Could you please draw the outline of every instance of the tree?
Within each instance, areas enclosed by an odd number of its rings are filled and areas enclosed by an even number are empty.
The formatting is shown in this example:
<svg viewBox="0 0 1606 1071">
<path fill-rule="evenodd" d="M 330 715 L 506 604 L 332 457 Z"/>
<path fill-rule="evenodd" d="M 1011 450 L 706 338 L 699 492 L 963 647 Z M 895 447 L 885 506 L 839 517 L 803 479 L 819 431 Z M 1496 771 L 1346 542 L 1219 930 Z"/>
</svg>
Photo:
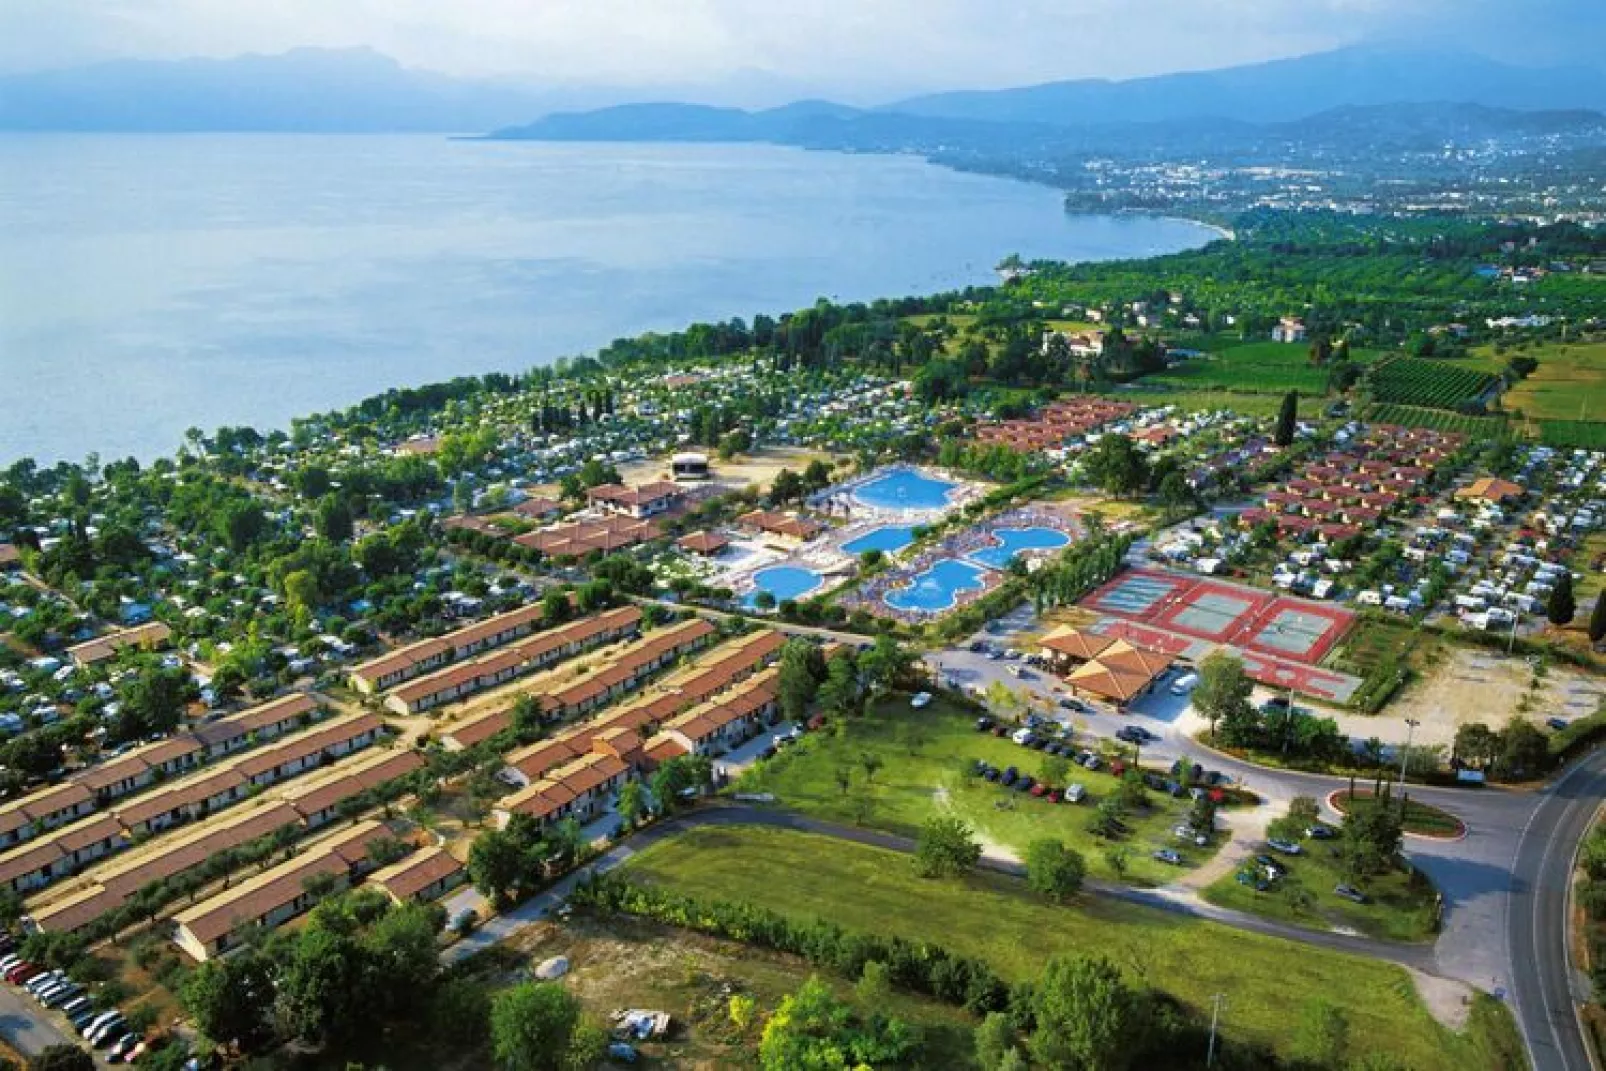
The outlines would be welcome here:
<svg viewBox="0 0 1606 1071">
<path fill-rule="evenodd" d="M 1274 443 L 1281 447 L 1289 446 L 1293 441 L 1297 423 L 1297 410 L 1298 396 L 1297 391 L 1290 391 L 1283 396 L 1274 431 Z"/>
<path fill-rule="evenodd" d="M 499 1066 L 509 1071 L 559 1071 L 569 1065 L 571 1050 L 582 1017 L 579 1000 L 559 984 L 551 982 L 525 982 L 498 992 L 492 999 L 490 1022 L 492 1052 Z"/>
<path fill-rule="evenodd" d="M 853 658 L 845 654 L 840 654 L 828 661 L 826 678 L 818 693 L 818 700 L 823 711 L 836 717 L 851 717 L 862 713 L 864 700 L 860 687 L 857 666 Z"/>
<path fill-rule="evenodd" d="M 1547 600 L 1546 609 L 1547 618 L 1551 624 L 1559 627 L 1569 624 L 1576 614 L 1576 605 L 1570 572 L 1561 572 Z"/>
<path fill-rule="evenodd" d="M 1250 700 L 1254 684 L 1244 671 L 1243 664 L 1239 659 L 1218 650 L 1209 655 L 1198 666 L 1199 681 L 1193 692 L 1193 705 L 1210 724 L 1213 740 L 1218 721 L 1242 717 L 1253 710 Z"/>
<path fill-rule="evenodd" d="M 505 830 L 488 830 L 478 835 L 471 845 L 467 870 L 476 889 L 495 902 L 504 904 L 510 901 L 524 878 L 526 867 L 526 853 L 516 839 Z"/>
<path fill-rule="evenodd" d="M 875 776 L 884 765 L 884 760 L 881 755 L 872 750 L 867 749 L 860 752 L 858 761 L 860 768 L 864 771 L 866 784 L 873 783 Z"/>
<path fill-rule="evenodd" d="M 884 963 L 874 960 L 869 960 L 864 963 L 859 981 L 855 984 L 855 996 L 861 1006 L 867 1009 L 877 1010 L 886 1007 L 890 1001 L 893 993 L 893 988 L 889 970 Z"/>
<path fill-rule="evenodd" d="M 1508 778 L 1539 775 L 1548 767 L 1550 759 L 1548 741 L 1542 732 L 1531 723 L 1519 716 L 1513 716 L 1500 735 L 1500 766 L 1502 775 Z"/>
<path fill-rule="evenodd" d="M 139 672 L 124 686 L 120 695 L 122 706 L 112 731 L 118 740 L 170 732 L 179 725 L 188 697 L 189 679 L 182 670 L 155 669 Z"/>
<path fill-rule="evenodd" d="M 549 627 L 559 625 L 568 620 L 573 611 L 573 602 L 570 593 L 559 588 L 550 588 L 542 595 L 542 621 L 544 626 Z"/>
<path fill-rule="evenodd" d="M 1080 891 L 1086 874 L 1086 862 L 1080 854 L 1055 838 L 1038 838 L 1029 843 L 1025 855 L 1028 884 L 1035 892 L 1062 903 Z"/>
<path fill-rule="evenodd" d="M 915 655 L 890 635 L 882 634 L 877 637 L 872 647 L 859 656 L 858 667 L 874 691 L 881 692 L 891 689 L 909 676 L 915 663 Z"/>
<path fill-rule="evenodd" d="M 1111 495 L 1124 496 L 1133 494 L 1148 486 L 1148 464 L 1130 437 L 1115 432 L 1102 436 L 1091 450 L 1087 452 L 1083 461 L 1084 470 L 1091 482 Z"/>
<path fill-rule="evenodd" d="M 1180 510 L 1194 503 L 1194 494 L 1185 477 L 1181 472 L 1176 471 L 1165 474 L 1158 487 L 1158 493 L 1161 504 L 1168 510 Z"/>
<path fill-rule="evenodd" d="M 1500 737 L 1486 725 L 1480 722 L 1462 724 L 1456 731 L 1453 746 L 1453 753 L 1456 759 L 1462 763 L 1484 768 L 1499 756 L 1501 749 Z"/>
<path fill-rule="evenodd" d="M 1326 999 L 1317 998 L 1305 1006 L 1294 1034 L 1292 1052 L 1296 1060 L 1313 1067 L 1334 1068 L 1344 1066 L 1349 1043 L 1349 1023 L 1342 1009 Z"/>
<path fill-rule="evenodd" d="M 1590 619 L 1588 627 L 1588 634 L 1592 643 L 1599 644 L 1606 636 L 1606 590 L 1603 590 L 1597 597 Z"/>
<path fill-rule="evenodd" d="M 180 1001 L 193 1022 L 208 1039 L 223 1047 L 248 1048 L 265 1034 L 268 1026 L 264 1011 L 272 1005 L 274 989 L 269 966 L 254 950 L 246 949 L 233 957 L 207 960 L 186 976 L 178 994 Z"/>
<path fill-rule="evenodd" d="M 1386 784 L 1382 794 L 1374 799 L 1350 797 L 1340 832 L 1338 853 L 1347 874 L 1353 879 L 1358 880 L 1384 873 L 1394 866 L 1403 841 L 1403 827 L 1401 808 L 1394 806 Z"/>
<path fill-rule="evenodd" d="M 917 868 L 921 876 L 929 878 L 955 878 L 964 876 L 974 869 L 980 858 L 981 850 L 970 825 L 956 815 L 943 813 L 930 816 L 921 828 L 916 855 Z"/>
<path fill-rule="evenodd" d="M 806 492 L 803 479 L 797 474 L 783 467 L 773 480 L 768 498 L 770 506 L 778 506 L 803 499 Z"/>
<path fill-rule="evenodd" d="M 1036 1027 L 1028 1042 L 1034 1059 L 1049 1067 L 1093 1071 L 1120 1071 L 1133 1065 L 1147 1019 L 1147 999 L 1124 982 L 1118 969 L 1103 957 L 1063 956 L 1051 958 L 1031 996 Z"/>
<path fill-rule="evenodd" d="M 1008 1015 L 1002 1012 L 990 1012 L 974 1030 L 974 1042 L 977 1062 L 983 1071 L 998 1071 L 1013 1052 L 1018 1058 L 1018 1038 L 1015 1028 Z"/>
<path fill-rule="evenodd" d="M 96 1063 L 91 1053 L 75 1045 L 69 1044 L 57 1044 L 46 1047 L 28 1063 L 29 1071 L 96 1071 Z"/>
<path fill-rule="evenodd" d="M 283 577 L 282 583 L 288 608 L 300 627 L 305 627 L 322 600 L 317 580 L 310 570 L 294 570 Z"/>
<path fill-rule="evenodd" d="M 311 1046 L 348 1037 L 364 1029 L 365 1015 L 363 983 L 364 965 L 356 941 L 349 935 L 313 925 L 297 935 L 290 953 L 276 977 L 275 1014 L 283 1031 Z"/>
<path fill-rule="evenodd" d="M 617 812 L 626 829 L 634 828 L 647 813 L 647 801 L 643 785 L 637 780 L 629 780 L 619 790 L 616 806 Z"/>
<path fill-rule="evenodd" d="M 777 685 L 782 712 L 789 720 L 800 721 L 806 717 L 809 704 L 813 701 L 826 674 L 826 666 L 820 647 L 805 639 L 793 637 L 787 641 L 782 651 Z"/>
<path fill-rule="evenodd" d="M 543 729 L 543 724 L 540 707 L 533 694 L 526 692 L 520 694 L 515 698 L 510 711 L 511 725 L 515 733 L 521 740 L 538 738 Z"/>
<path fill-rule="evenodd" d="M 327 495 L 319 501 L 315 516 L 315 528 L 319 536 L 329 541 L 338 543 L 347 541 L 353 536 L 354 528 L 351 512 L 343 496 Z"/>
</svg>

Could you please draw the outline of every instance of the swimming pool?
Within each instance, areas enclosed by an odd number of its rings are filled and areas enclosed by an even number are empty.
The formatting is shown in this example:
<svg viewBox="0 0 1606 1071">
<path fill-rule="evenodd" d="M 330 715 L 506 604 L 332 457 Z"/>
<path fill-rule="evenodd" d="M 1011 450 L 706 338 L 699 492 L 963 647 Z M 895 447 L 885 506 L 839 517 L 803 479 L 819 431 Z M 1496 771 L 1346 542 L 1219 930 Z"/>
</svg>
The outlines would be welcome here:
<svg viewBox="0 0 1606 1071">
<path fill-rule="evenodd" d="M 951 505 L 949 495 L 958 485 L 954 483 L 929 477 L 912 468 L 898 468 L 890 470 L 858 487 L 853 493 L 853 497 L 864 505 L 880 509 L 942 509 Z"/>
<path fill-rule="evenodd" d="M 891 591 L 883 597 L 887 605 L 899 610 L 933 613 L 955 606 L 959 592 L 983 588 L 983 569 L 971 563 L 955 559 L 941 559 L 914 577 L 912 586 Z"/>
<path fill-rule="evenodd" d="M 893 553 L 911 544 L 914 540 L 914 526 L 896 525 L 887 525 L 875 528 L 843 544 L 841 548 L 845 553 L 856 555 L 869 550 L 879 550 L 885 553 Z"/>
<path fill-rule="evenodd" d="M 1065 533 L 1056 529 L 1044 527 L 1026 528 L 1000 528 L 991 533 L 1000 543 L 972 552 L 968 556 L 971 560 L 994 569 L 1004 570 L 1020 551 L 1052 549 L 1068 546 L 1071 538 Z"/>
<path fill-rule="evenodd" d="M 766 591 L 772 595 L 777 603 L 809 593 L 821 586 L 823 582 L 823 576 L 815 571 L 798 566 L 782 565 L 762 569 L 753 574 L 754 588 L 743 601 L 750 606 L 756 605 L 756 599 L 759 592 Z"/>
</svg>

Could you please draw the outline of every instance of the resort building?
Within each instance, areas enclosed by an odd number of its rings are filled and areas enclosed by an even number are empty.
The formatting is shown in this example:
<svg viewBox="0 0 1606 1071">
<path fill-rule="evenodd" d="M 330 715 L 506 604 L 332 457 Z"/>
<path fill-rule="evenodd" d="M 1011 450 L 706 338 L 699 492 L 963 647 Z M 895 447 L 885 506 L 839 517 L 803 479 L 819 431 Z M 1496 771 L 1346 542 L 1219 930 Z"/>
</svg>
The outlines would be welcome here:
<svg viewBox="0 0 1606 1071">
<path fill-rule="evenodd" d="M 1458 500 L 1480 502 L 1496 505 L 1503 505 L 1510 501 L 1522 498 L 1526 492 L 1524 487 L 1511 481 L 1490 477 L 1483 477 L 1464 488 L 1457 490 L 1454 497 Z"/>
<path fill-rule="evenodd" d="M 684 499 L 685 491 L 674 483 L 659 481 L 631 487 L 621 484 L 609 484 L 591 488 L 587 492 L 587 504 L 637 519 L 644 519 L 668 512 Z"/>
<path fill-rule="evenodd" d="M 20 552 L 16 546 L 8 542 L 0 542 L 0 572 L 20 569 L 22 560 Z"/>
<path fill-rule="evenodd" d="M 716 557 L 730 545 L 730 540 L 721 534 L 708 531 L 699 531 L 684 536 L 677 541 L 677 546 L 684 551 L 706 557 Z"/>
<path fill-rule="evenodd" d="M 1165 653 L 1133 644 L 1127 641 L 1062 627 L 1052 631 L 1041 640 L 1042 651 L 1056 673 L 1063 677 L 1074 695 L 1088 696 L 1114 704 L 1118 709 L 1149 691 L 1171 666 L 1173 658 Z"/>
<path fill-rule="evenodd" d="M 754 510 L 740 516 L 736 521 L 740 527 L 772 543 L 788 548 L 796 547 L 817 537 L 826 528 L 823 524 L 812 519 L 766 510 Z"/>
<path fill-rule="evenodd" d="M 166 624 L 159 622 L 150 622 L 145 624 L 111 633 L 68 648 L 67 652 L 73 663 L 82 668 L 88 668 L 112 660 L 123 649 L 132 647 L 144 650 L 154 650 L 165 646 L 171 640 L 171 630 Z"/>
<path fill-rule="evenodd" d="M 423 902 L 433 901 L 459 885 L 466 879 L 466 871 L 463 865 L 440 846 L 435 845 L 414 853 L 398 862 L 374 872 L 369 879 L 369 884 L 382 889 L 399 905 L 412 901 Z"/>
<path fill-rule="evenodd" d="M 440 637 L 418 641 L 356 666 L 349 675 L 352 688 L 365 694 L 376 694 L 448 663 L 469 657 L 481 651 L 501 646 L 534 632 L 543 620 L 542 606 L 536 603 L 465 627 Z"/>
<path fill-rule="evenodd" d="M 540 780 L 502 799 L 497 805 L 494 814 L 499 825 L 504 827 L 513 814 L 523 814 L 532 818 L 542 828 L 571 818 L 582 824 L 597 816 L 633 771 L 627 762 L 604 750 L 597 749 L 553 770 Z"/>
</svg>

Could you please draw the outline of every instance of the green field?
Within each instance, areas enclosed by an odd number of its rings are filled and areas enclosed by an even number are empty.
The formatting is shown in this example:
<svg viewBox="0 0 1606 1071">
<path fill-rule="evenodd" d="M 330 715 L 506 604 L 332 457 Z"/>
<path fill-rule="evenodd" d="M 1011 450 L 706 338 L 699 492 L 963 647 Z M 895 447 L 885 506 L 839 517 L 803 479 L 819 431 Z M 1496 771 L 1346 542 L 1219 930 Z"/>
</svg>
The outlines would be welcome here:
<svg viewBox="0 0 1606 1071">
<path fill-rule="evenodd" d="M 1406 832 L 1423 836 L 1446 838 L 1453 838 L 1465 832 L 1465 826 L 1458 818 L 1442 810 L 1411 798 L 1406 804 L 1403 826 Z M 1341 813 L 1347 810 L 1349 794 L 1346 790 L 1333 796 L 1333 804 Z M 1372 806 L 1372 793 L 1368 790 L 1357 788 L 1355 796 L 1360 806 Z"/>
<path fill-rule="evenodd" d="M 1374 399 L 1381 403 L 1432 408 L 1453 409 L 1481 398 L 1496 382 L 1496 377 L 1482 370 L 1450 362 L 1401 357 L 1378 364 L 1369 375 Z"/>
<path fill-rule="evenodd" d="M 1520 355 L 1534 357 L 1538 362 L 1538 368 L 1506 392 L 1502 400 L 1503 407 L 1510 412 L 1520 412 L 1524 418 L 1547 422 L 1606 421 L 1606 341 L 1548 345 L 1520 351 Z"/>
<path fill-rule="evenodd" d="M 1468 416 L 1437 409 L 1395 404 L 1377 404 L 1370 407 L 1366 418 L 1373 422 L 1411 427 L 1420 427 L 1445 432 L 1460 433 L 1479 440 L 1498 436 L 1508 431 L 1508 422 L 1504 416 Z"/>
<path fill-rule="evenodd" d="M 1280 409 L 1282 395 L 1278 393 L 1243 393 L 1220 389 L 1183 390 L 1166 388 L 1149 389 L 1155 381 L 1152 377 L 1141 381 L 1137 389 L 1115 391 L 1110 397 L 1148 407 L 1173 405 L 1186 412 L 1231 410 L 1244 416 L 1275 417 Z M 1302 417 L 1313 417 L 1319 413 L 1318 400 L 1308 400 L 1301 405 Z"/>
<path fill-rule="evenodd" d="M 1209 356 L 1191 359 L 1172 369 L 1146 377 L 1142 382 L 1183 391 L 1218 389 L 1247 393 L 1282 394 L 1289 390 L 1320 396 L 1327 392 L 1328 369 L 1311 366 L 1308 345 L 1269 342 L 1244 342 L 1215 339 L 1201 342 L 1198 348 L 1214 350 Z M 1356 350 L 1355 359 L 1363 363 L 1370 355 Z"/>
<path fill-rule="evenodd" d="M 1334 894 L 1335 886 L 1349 881 L 1335 857 L 1331 842 L 1304 840 L 1302 856 L 1277 856 L 1289 871 L 1284 878 L 1262 893 L 1237 881 L 1236 874 L 1228 874 L 1203 891 L 1205 899 L 1225 907 L 1320 930 L 1345 927 L 1379 938 L 1401 941 L 1430 941 L 1437 933 L 1436 894 L 1431 884 L 1412 870 L 1395 871 L 1357 884 L 1371 902 L 1359 905 Z"/>
<path fill-rule="evenodd" d="M 1304 1005 L 1319 997 L 1338 1005 L 1349 1019 L 1353 1062 L 1372 1052 L 1389 1054 L 1398 1066 L 1420 1071 L 1477 1071 L 1522 1065 L 1510 1062 L 1521 1047 L 1507 1012 L 1490 998 L 1480 998 L 1467 1031 L 1458 1035 L 1436 1023 L 1420 1001 L 1406 972 L 1395 966 L 1100 898 L 1072 907 L 1052 906 L 1026 892 L 1020 881 L 995 874 L 976 874 L 962 883 L 923 881 L 906 857 L 884 850 L 776 828 L 703 828 L 649 846 L 623 867 L 624 876 L 700 897 L 749 902 L 801 919 L 825 918 L 850 930 L 938 942 L 954 951 L 983 958 L 1008 979 L 1031 979 L 1050 956 L 1063 953 L 1103 954 L 1137 978 L 1178 998 L 1198 1017 L 1206 1018 L 1213 993 L 1226 993 L 1223 1034 L 1288 1055 L 1296 1019 Z"/>
<path fill-rule="evenodd" d="M 1558 448 L 1606 449 L 1606 422 L 1587 422 L 1571 420 L 1543 420 L 1538 422 L 1541 443 Z"/>
<path fill-rule="evenodd" d="M 1084 854 L 1093 876 L 1115 878 L 1105 850 L 1116 844 L 1129 853 L 1125 880 L 1148 884 L 1175 880 L 1181 868 L 1151 859 L 1151 852 L 1162 847 L 1177 850 L 1191 868 L 1219 849 L 1219 843 L 1203 849 L 1179 842 L 1171 831 L 1184 819 L 1188 803 L 1149 791 L 1150 808 L 1128 816 L 1126 835 L 1113 843 L 1096 838 L 1086 829 L 1097 802 L 1116 788 L 1115 777 L 1072 765 L 1062 784 L 1081 783 L 1090 797 L 1079 805 L 1055 804 L 991 784 L 968 773 L 969 765 L 979 757 L 1001 768 L 1013 765 L 1039 779 L 1048 756 L 974 729 L 974 716 L 941 699 L 922 711 L 912 710 L 901 696 L 878 705 L 867 717 L 848 722 L 840 735 L 814 734 L 751 771 L 737 785 L 741 792 L 772 792 L 786 808 L 840 823 L 859 824 L 914 838 L 927 817 L 945 808 L 965 817 L 984 844 L 998 845 L 1018 857 L 1035 837 L 1055 836 Z M 872 778 L 867 779 L 861 758 L 868 753 L 882 761 Z M 852 778 L 846 792 L 838 782 L 839 770 Z"/>
</svg>

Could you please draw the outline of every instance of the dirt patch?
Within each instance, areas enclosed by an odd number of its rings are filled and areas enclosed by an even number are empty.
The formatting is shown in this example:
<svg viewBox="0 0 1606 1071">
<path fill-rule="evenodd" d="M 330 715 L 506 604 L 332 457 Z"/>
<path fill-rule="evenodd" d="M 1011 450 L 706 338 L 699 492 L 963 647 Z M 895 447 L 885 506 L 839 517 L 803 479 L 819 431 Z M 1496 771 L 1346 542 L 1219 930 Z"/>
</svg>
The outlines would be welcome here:
<svg viewBox="0 0 1606 1071">
<path fill-rule="evenodd" d="M 980 827 L 978 823 L 972 823 L 974 839 L 981 845 L 983 857 L 1005 863 L 1020 863 L 1020 857 L 1008 846 L 990 837 L 985 829 Z M 933 791 L 933 799 L 938 807 L 946 810 L 950 808 L 951 798 L 949 791 L 945 786 L 939 785 Z"/>
<path fill-rule="evenodd" d="M 1407 967 L 1406 970 L 1424 1004 L 1437 1021 L 1450 1030 L 1459 1032 L 1465 1028 L 1469 1018 L 1475 991 L 1467 984 Z"/>
<path fill-rule="evenodd" d="M 1606 685 L 1571 667 L 1551 665 L 1540 675 L 1524 659 L 1476 649 L 1451 648 L 1440 662 L 1387 708 L 1386 719 L 1399 725 L 1407 717 L 1421 722 L 1414 732 L 1415 742 L 1450 746 L 1460 725 L 1479 721 L 1497 729 L 1517 714 L 1541 726 L 1550 716 L 1571 719 L 1592 713 L 1606 695 Z"/>
</svg>

